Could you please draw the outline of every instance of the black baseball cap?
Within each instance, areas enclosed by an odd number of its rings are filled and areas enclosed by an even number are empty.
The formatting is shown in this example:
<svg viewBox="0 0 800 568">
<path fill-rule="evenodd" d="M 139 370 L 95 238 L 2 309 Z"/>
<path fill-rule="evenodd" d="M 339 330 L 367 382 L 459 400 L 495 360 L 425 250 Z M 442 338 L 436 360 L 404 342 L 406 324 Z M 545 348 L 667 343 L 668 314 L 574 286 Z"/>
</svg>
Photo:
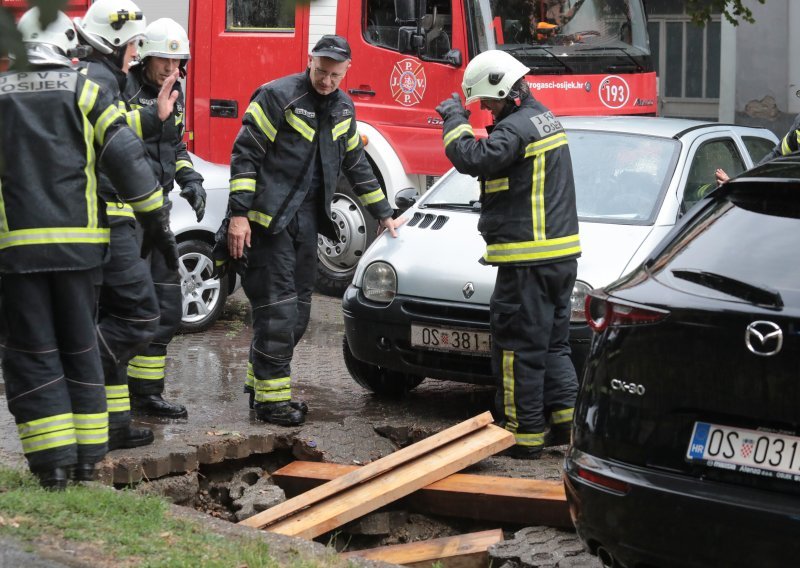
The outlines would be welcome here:
<svg viewBox="0 0 800 568">
<path fill-rule="evenodd" d="M 345 61 L 351 59 L 351 52 L 350 47 L 346 40 L 342 37 L 337 35 L 324 35 L 315 45 L 310 55 L 316 57 L 325 57 L 339 61 Z"/>
</svg>

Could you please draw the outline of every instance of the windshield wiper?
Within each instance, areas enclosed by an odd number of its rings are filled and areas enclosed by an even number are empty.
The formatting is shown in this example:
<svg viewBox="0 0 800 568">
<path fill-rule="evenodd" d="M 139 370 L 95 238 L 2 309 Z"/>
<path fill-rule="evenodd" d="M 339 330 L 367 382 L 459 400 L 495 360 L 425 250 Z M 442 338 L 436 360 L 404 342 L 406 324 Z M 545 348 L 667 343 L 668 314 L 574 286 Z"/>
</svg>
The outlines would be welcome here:
<svg viewBox="0 0 800 568">
<path fill-rule="evenodd" d="M 552 59 L 565 70 L 572 72 L 572 68 L 568 66 L 565 62 L 554 54 L 547 46 L 539 45 L 530 45 L 522 47 L 503 48 L 503 51 L 505 51 L 516 57 L 535 51 L 544 51 Z M 547 65 L 545 66 L 530 66 L 531 72 L 535 74 L 542 71 L 551 71 L 557 68 L 554 66 Z"/>
<path fill-rule="evenodd" d="M 670 270 L 674 276 L 729 295 L 740 298 L 756 305 L 780 308 L 784 306 L 781 295 L 778 291 L 755 285 L 722 275 L 705 271 L 693 269 Z"/>
<path fill-rule="evenodd" d="M 575 49 L 576 52 L 601 51 L 609 50 L 620 51 L 635 65 L 637 71 L 642 69 L 642 65 L 634 58 L 626 48 L 615 46 L 592 46 L 594 47 L 578 48 Z M 609 66 L 608 71 L 620 71 L 614 66 Z"/>
</svg>

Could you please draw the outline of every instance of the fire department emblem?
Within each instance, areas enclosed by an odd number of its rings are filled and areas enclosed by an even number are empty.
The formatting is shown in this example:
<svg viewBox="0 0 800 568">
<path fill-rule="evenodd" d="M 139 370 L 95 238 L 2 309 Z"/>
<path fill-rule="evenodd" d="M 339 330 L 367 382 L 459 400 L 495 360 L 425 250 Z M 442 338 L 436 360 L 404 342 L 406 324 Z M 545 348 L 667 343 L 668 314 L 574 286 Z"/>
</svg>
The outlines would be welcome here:
<svg viewBox="0 0 800 568">
<path fill-rule="evenodd" d="M 424 67 L 420 62 L 410 58 L 399 61 L 395 64 L 390 77 L 390 86 L 393 98 L 400 104 L 404 106 L 414 106 L 422 101 L 426 87 L 427 82 Z"/>
<path fill-rule="evenodd" d="M 169 42 L 169 49 L 174 52 L 178 50 L 180 46 L 180 42 L 178 40 L 174 39 Z"/>
</svg>

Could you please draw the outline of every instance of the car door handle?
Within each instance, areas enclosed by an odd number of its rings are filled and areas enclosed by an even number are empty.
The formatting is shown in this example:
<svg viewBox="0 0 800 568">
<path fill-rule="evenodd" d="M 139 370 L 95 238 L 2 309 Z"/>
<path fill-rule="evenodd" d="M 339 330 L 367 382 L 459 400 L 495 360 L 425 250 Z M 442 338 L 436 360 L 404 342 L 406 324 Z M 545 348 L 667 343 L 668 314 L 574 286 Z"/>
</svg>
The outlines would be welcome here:
<svg viewBox="0 0 800 568">
<path fill-rule="evenodd" d="M 376 92 L 372 90 L 366 89 L 348 89 L 348 93 L 352 95 L 369 96 L 375 96 Z"/>
<path fill-rule="evenodd" d="M 210 117 L 233 118 L 238 118 L 238 101 L 234 100 L 210 99 Z"/>
</svg>

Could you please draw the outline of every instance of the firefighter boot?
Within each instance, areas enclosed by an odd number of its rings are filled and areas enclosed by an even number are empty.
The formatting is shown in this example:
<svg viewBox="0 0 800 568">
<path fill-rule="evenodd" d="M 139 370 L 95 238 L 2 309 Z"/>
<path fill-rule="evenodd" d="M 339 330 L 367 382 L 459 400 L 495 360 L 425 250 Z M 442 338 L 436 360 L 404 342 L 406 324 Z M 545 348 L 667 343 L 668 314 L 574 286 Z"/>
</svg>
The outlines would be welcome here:
<svg viewBox="0 0 800 568">
<path fill-rule="evenodd" d="M 546 432 L 544 445 L 547 447 L 569 445 L 571 442 L 571 423 L 552 425 L 547 433 Z"/>
<path fill-rule="evenodd" d="M 256 417 L 260 420 L 284 426 L 295 426 L 303 424 L 305 420 L 305 413 L 293 406 L 289 401 L 284 402 L 262 403 L 255 403 L 255 407 Z"/>
<path fill-rule="evenodd" d="M 124 427 L 111 429 L 109 431 L 109 438 L 108 447 L 109 451 L 119 449 L 128 449 L 148 445 L 154 441 L 154 435 L 151 429 L 143 428 L 134 428 L 129 425 Z"/>
<path fill-rule="evenodd" d="M 293 408 L 303 413 L 304 415 L 308 413 L 308 406 L 306 401 L 289 401 L 289 405 Z M 255 390 L 251 387 L 245 386 L 243 392 L 247 393 L 249 397 L 248 402 L 250 410 L 255 408 Z"/>
<path fill-rule="evenodd" d="M 145 395 L 131 394 L 131 403 L 133 408 L 138 412 L 145 415 L 168 418 L 185 418 L 189 415 L 186 409 L 182 404 L 168 402 L 159 394 L 151 394 Z"/>
<path fill-rule="evenodd" d="M 542 446 L 524 446 L 516 444 L 500 454 L 505 456 L 520 460 L 536 460 L 540 458 L 543 450 Z"/>
<path fill-rule="evenodd" d="M 87 482 L 95 480 L 95 465 L 91 463 L 78 463 L 72 470 L 71 479 L 76 482 Z"/>
<path fill-rule="evenodd" d="M 32 471 L 37 478 L 41 486 L 45 489 L 53 491 L 62 491 L 66 488 L 69 475 L 69 469 L 66 467 L 57 467 L 53 468 Z"/>
</svg>

